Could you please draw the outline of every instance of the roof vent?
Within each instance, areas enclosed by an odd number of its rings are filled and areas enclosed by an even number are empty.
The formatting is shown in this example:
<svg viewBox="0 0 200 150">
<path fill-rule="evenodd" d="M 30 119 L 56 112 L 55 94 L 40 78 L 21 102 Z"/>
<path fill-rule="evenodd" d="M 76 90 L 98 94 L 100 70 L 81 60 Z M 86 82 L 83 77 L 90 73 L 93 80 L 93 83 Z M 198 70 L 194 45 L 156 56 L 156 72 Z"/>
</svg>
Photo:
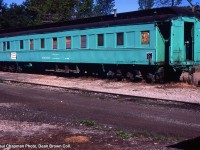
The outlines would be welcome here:
<svg viewBox="0 0 200 150">
<path fill-rule="evenodd" d="M 113 9 L 114 13 L 114 17 L 117 17 L 117 8 L 115 6 Z"/>
</svg>

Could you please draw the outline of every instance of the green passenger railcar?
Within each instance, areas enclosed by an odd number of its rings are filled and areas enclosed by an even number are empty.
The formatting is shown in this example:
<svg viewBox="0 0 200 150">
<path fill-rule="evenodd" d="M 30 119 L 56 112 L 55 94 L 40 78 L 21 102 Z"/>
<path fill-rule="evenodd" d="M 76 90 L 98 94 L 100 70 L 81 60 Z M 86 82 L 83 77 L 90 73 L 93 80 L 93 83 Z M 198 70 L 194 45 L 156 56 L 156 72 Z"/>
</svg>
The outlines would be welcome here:
<svg viewBox="0 0 200 150">
<path fill-rule="evenodd" d="M 28 68 L 37 69 L 54 69 L 55 71 L 74 72 L 102 74 L 111 74 L 127 76 L 128 74 L 135 77 L 140 71 L 145 77 L 150 73 L 154 75 L 157 79 L 164 79 L 163 73 L 165 68 L 165 73 L 171 74 L 170 70 L 184 69 L 195 65 L 200 65 L 200 23 L 199 16 L 189 10 L 182 8 L 173 7 L 171 8 L 161 8 L 139 11 L 117 14 L 117 17 L 112 15 L 89 18 L 58 23 L 48 24 L 37 26 L 18 29 L 3 30 L 0 34 L 0 65 L 3 70 L 19 70 Z"/>
</svg>

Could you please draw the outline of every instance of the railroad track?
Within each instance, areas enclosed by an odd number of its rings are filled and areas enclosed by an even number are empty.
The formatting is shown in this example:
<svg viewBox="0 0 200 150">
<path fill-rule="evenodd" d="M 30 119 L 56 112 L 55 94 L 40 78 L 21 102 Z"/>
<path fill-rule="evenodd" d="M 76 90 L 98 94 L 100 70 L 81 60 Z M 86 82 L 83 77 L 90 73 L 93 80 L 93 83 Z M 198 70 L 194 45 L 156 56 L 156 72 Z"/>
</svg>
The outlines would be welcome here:
<svg viewBox="0 0 200 150">
<path fill-rule="evenodd" d="M 48 85 L 36 83 L 32 83 L 24 81 L 20 81 L 7 79 L 0 79 L 1 84 L 2 83 L 19 85 L 28 86 L 32 86 L 49 88 L 60 89 L 71 93 L 88 95 L 100 97 L 98 98 L 103 99 L 108 99 L 110 98 L 118 100 L 120 102 L 131 102 L 143 104 L 156 105 L 166 107 L 173 107 L 183 109 L 190 109 L 198 111 L 200 111 L 200 105 L 196 103 L 183 102 L 179 101 L 162 99 L 158 98 L 147 97 L 143 96 L 135 96 L 123 94 L 117 94 L 109 92 L 104 92 L 91 90 L 79 88 L 70 87 L 64 87 L 52 85 Z"/>
</svg>

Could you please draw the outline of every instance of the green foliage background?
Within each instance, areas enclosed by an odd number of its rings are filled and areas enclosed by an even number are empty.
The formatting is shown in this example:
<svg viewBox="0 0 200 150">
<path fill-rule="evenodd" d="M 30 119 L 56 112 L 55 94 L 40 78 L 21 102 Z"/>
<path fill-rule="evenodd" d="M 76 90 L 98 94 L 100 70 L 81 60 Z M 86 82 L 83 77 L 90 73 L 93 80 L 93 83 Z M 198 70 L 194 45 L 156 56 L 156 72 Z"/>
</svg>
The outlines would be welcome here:
<svg viewBox="0 0 200 150">
<path fill-rule="evenodd" d="M 13 3 L 9 6 L 2 0 L 0 0 L 0 28 L 3 29 L 17 28 L 29 26 L 33 25 L 37 25 L 47 23 L 63 21 L 97 16 L 111 14 L 113 10 L 113 8 L 115 4 L 115 0 L 26 0 L 20 5 L 15 4 L 17 3 Z"/>
<path fill-rule="evenodd" d="M 27 26 L 38 25 L 42 24 L 47 23 L 57 22 L 70 20 L 91 17 L 111 14 L 115 5 L 115 0 L 26 0 L 20 5 L 15 4 L 17 3 L 13 3 L 9 6 L 3 1 L 5 0 L 0 0 L 0 29 L 22 28 Z M 138 0 L 139 9 L 150 9 L 154 7 L 171 6 L 175 6 L 180 5 L 183 0 Z M 192 2 L 192 0 L 188 0 L 186 1 Z"/>
</svg>

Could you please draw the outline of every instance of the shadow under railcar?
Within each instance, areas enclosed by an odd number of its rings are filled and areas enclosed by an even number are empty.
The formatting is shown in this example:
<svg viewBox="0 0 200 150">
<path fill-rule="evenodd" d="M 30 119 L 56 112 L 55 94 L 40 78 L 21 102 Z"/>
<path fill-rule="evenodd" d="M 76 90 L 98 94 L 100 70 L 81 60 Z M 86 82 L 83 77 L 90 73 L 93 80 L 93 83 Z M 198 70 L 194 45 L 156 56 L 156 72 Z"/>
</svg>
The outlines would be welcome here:
<svg viewBox="0 0 200 150">
<path fill-rule="evenodd" d="M 197 138 L 186 140 L 176 144 L 168 146 L 168 148 L 172 148 L 184 150 L 199 150 L 200 148 L 200 137 L 197 137 Z"/>
</svg>

